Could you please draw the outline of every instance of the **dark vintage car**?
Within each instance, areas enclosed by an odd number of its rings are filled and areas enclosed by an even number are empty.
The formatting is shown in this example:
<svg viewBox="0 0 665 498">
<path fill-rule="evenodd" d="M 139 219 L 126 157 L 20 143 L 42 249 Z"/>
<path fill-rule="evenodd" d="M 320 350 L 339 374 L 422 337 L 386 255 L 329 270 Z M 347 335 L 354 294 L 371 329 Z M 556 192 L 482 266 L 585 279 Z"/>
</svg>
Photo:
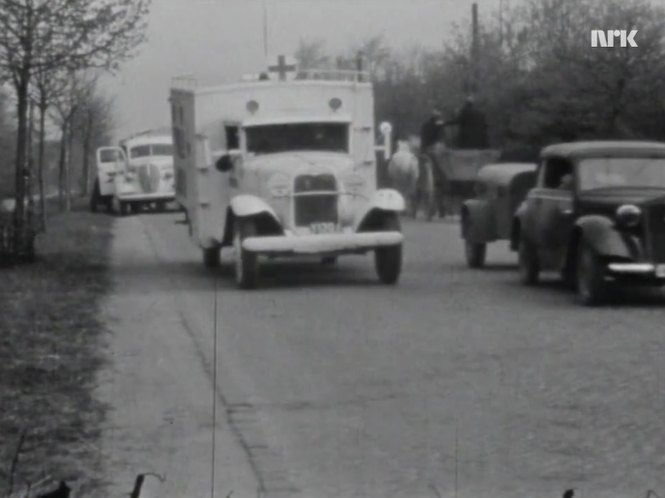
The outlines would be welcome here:
<svg viewBox="0 0 665 498">
<path fill-rule="evenodd" d="M 472 268 L 478 268 L 483 266 L 485 262 L 487 244 L 499 240 L 510 240 L 511 230 L 515 212 L 530 190 L 534 186 L 536 165 L 532 163 L 498 163 L 486 165 L 479 170 L 474 187 L 475 197 L 464 201 L 461 211 L 461 225 L 462 237 L 465 242 L 465 253 L 468 266 Z"/>
<path fill-rule="evenodd" d="M 537 284 L 541 271 L 558 271 L 568 284 L 576 289 L 581 302 L 586 305 L 599 304 L 606 298 L 611 284 L 628 283 L 655 285 L 665 285 L 665 143 L 629 141 L 598 141 L 557 144 L 543 149 L 538 167 L 536 184 L 516 213 L 510 247 L 519 252 L 520 271 L 523 282 L 530 285 Z"/>
</svg>

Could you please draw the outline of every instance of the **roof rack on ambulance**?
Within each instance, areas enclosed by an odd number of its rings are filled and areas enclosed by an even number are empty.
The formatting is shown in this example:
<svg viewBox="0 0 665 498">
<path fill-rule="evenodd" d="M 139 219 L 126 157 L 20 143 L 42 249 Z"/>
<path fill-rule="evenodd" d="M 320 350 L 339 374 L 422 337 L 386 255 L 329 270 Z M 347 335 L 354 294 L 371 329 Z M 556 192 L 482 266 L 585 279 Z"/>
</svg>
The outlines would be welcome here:
<svg viewBox="0 0 665 498">
<path fill-rule="evenodd" d="M 271 82 L 280 81 L 276 78 L 267 76 L 268 72 L 255 74 L 244 75 L 238 80 L 233 80 L 218 78 L 197 77 L 192 75 L 177 76 L 172 79 L 172 88 L 187 90 L 192 90 L 203 87 L 246 82 L 258 82 L 262 81 Z M 298 70 L 291 81 L 328 81 L 362 83 L 367 83 L 371 81 L 370 75 L 369 71 L 347 70 L 336 69 L 338 70 Z"/>
</svg>

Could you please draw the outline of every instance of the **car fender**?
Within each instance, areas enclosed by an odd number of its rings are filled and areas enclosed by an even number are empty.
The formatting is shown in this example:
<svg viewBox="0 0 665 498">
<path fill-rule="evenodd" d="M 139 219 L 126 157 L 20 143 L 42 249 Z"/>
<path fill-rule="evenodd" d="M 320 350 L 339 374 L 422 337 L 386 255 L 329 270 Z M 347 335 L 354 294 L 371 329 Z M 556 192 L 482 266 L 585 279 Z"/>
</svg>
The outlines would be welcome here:
<svg viewBox="0 0 665 498">
<path fill-rule="evenodd" d="M 463 202 L 461 210 L 461 224 L 462 238 L 469 241 L 477 243 L 485 243 L 496 239 L 496 228 L 489 203 L 478 199 L 469 199 Z"/>
<path fill-rule="evenodd" d="M 577 243 L 582 240 L 587 244 L 599 255 L 605 257 L 614 257 L 630 259 L 636 258 L 636 248 L 631 246 L 631 238 L 617 230 L 613 221 L 604 216 L 594 215 L 580 217 L 575 224 L 575 230 L 573 233 L 573 239 L 570 244 L 571 252 L 577 247 Z"/>
<path fill-rule="evenodd" d="M 404 211 L 406 206 L 403 196 L 396 189 L 379 189 L 373 195 L 365 206 L 358 214 L 355 218 L 354 225 L 354 231 L 358 231 L 369 224 L 369 221 L 377 216 L 387 212 L 396 213 Z"/>
</svg>

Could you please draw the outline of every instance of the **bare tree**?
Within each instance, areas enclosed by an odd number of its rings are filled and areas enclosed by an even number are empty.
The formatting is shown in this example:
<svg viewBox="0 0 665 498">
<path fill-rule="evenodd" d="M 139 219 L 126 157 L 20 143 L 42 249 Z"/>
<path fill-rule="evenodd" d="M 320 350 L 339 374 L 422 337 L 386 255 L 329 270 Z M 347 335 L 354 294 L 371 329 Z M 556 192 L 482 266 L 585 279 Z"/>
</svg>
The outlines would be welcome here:
<svg viewBox="0 0 665 498">
<path fill-rule="evenodd" d="M 322 69 L 328 68 L 330 62 L 330 58 L 326 53 L 325 44 L 325 40 L 321 39 L 314 39 L 310 40 L 301 38 L 298 46 L 295 52 L 295 57 L 299 64 L 299 65 L 302 70 Z"/>
<path fill-rule="evenodd" d="M 15 178 L 16 209 L 14 219 L 16 236 L 22 238 L 24 230 L 24 208 L 27 128 L 29 89 L 36 72 L 56 70 L 64 67 L 74 69 L 97 67 L 115 69 L 118 63 L 133 55 L 136 48 L 144 40 L 145 26 L 143 22 L 150 0 L 0 0 L 0 73 L 8 73 L 16 94 L 17 126 Z"/>
</svg>

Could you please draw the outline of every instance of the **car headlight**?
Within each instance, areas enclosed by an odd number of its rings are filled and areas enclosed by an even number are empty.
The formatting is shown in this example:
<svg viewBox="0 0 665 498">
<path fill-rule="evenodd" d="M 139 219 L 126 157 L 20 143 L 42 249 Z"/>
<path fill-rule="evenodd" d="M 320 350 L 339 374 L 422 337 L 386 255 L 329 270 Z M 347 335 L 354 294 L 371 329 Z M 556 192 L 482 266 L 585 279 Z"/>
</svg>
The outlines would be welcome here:
<svg viewBox="0 0 665 498">
<path fill-rule="evenodd" d="M 292 180 L 289 176 L 281 173 L 276 173 L 269 178 L 267 182 L 268 190 L 273 197 L 282 197 L 286 196 L 290 193 Z"/>
<path fill-rule="evenodd" d="M 616 219 L 619 224 L 624 227 L 628 227 L 628 228 L 637 226 L 640 222 L 642 214 L 641 210 L 638 206 L 631 204 L 626 204 L 618 207 L 615 214 Z"/>
</svg>

